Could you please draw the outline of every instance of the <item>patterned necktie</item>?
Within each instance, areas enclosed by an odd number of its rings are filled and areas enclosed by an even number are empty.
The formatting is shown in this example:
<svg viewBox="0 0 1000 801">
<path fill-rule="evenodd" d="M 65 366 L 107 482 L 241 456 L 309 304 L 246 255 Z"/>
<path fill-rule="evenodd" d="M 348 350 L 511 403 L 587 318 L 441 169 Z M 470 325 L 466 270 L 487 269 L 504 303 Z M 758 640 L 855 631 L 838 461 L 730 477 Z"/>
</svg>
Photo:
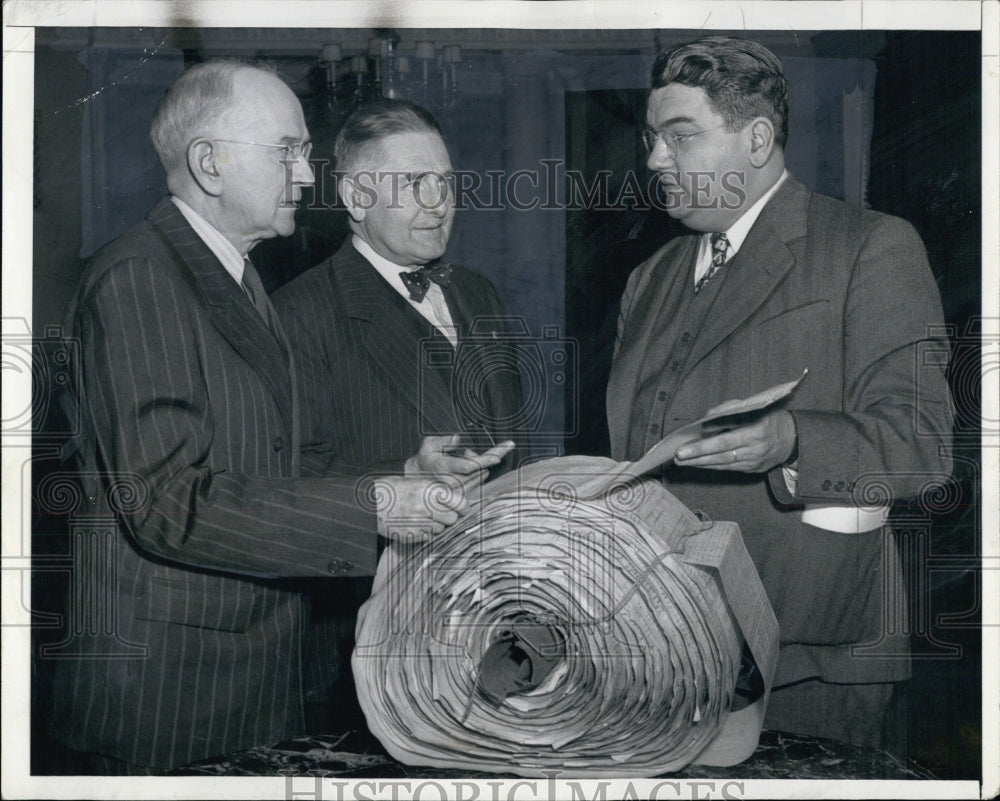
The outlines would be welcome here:
<svg viewBox="0 0 1000 801">
<path fill-rule="evenodd" d="M 259 275 L 249 258 L 245 256 L 242 287 L 266 324 L 270 327 L 270 311 L 266 293 Z"/>
<path fill-rule="evenodd" d="M 695 293 L 699 292 L 705 284 L 717 274 L 725 264 L 729 241 L 724 233 L 713 233 L 710 238 L 712 253 L 712 259 L 711 264 L 708 270 L 697 282 L 695 286 Z"/>
<path fill-rule="evenodd" d="M 430 287 L 431 280 L 442 286 L 449 286 L 452 269 L 451 265 L 444 263 L 439 263 L 432 266 L 426 265 L 416 270 L 400 272 L 400 276 L 409 292 L 410 297 L 414 302 L 421 303 Z"/>
</svg>

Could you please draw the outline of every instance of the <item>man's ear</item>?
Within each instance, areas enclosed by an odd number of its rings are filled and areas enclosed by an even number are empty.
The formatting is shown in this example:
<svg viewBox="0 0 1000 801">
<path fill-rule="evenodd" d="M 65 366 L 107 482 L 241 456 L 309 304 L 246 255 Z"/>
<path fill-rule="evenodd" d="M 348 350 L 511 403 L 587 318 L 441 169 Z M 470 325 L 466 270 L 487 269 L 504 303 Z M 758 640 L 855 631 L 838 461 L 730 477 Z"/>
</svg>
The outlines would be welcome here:
<svg viewBox="0 0 1000 801">
<path fill-rule="evenodd" d="M 366 194 L 361 194 L 354 180 L 345 175 L 339 182 L 338 192 L 352 220 L 359 223 L 365 218 L 367 206 L 364 199 L 369 196 Z"/>
<path fill-rule="evenodd" d="M 225 151 L 218 151 L 210 140 L 202 138 L 196 138 L 189 143 L 187 150 L 187 162 L 189 171 L 195 181 L 205 193 L 216 197 L 222 194 L 223 188 L 223 178 L 220 173 L 219 165 L 225 162 Z"/>
<path fill-rule="evenodd" d="M 774 128 L 770 120 L 764 117 L 758 117 L 751 122 L 748 129 L 750 140 L 749 160 L 754 167 L 763 167 L 770 159 L 775 147 Z"/>
</svg>

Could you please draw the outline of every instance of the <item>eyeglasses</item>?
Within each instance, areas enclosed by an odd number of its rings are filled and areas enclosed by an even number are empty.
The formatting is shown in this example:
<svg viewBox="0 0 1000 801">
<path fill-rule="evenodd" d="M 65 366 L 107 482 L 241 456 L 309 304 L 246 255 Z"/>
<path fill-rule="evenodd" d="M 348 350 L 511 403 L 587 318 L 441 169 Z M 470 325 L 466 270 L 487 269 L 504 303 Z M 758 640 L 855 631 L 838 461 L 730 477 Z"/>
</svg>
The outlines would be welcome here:
<svg viewBox="0 0 1000 801">
<path fill-rule="evenodd" d="M 285 161 L 297 161 L 302 158 L 309 160 L 313 147 L 311 142 L 300 142 L 281 144 L 272 144 L 247 141 L 224 139 L 216 139 L 212 141 L 278 149 L 285 151 Z"/>
<path fill-rule="evenodd" d="M 701 134 L 716 130 L 725 127 L 724 125 L 689 133 L 675 134 L 671 134 L 664 132 L 659 132 L 648 128 L 642 131 L 642 136 L 647 152 L 652 152 L 656 145 L 657 141 L 663 141 L 671 150 L 675 152 L 691 139 Z"/>
<path fill-rule="evenodd" d="M 422 206 L 433 208 L 441 204 L 449 194 L 455 198 L 456 182 L 454 173 L 444 174 L 433 171 L 427 171 L 411 176 L 407 173 L 406 179 L 400 186 L 400 190 L 411 192 L 415 201 Z"/>
</svg>

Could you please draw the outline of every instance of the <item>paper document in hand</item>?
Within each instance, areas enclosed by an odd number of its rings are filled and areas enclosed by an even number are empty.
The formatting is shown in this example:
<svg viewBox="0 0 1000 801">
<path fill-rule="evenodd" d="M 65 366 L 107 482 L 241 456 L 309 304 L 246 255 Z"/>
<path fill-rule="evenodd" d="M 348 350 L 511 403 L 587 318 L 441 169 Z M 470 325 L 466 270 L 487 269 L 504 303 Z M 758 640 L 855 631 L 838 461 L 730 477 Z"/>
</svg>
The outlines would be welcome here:
<svg viewBox="0 0 1000 801">
<path fill-rule="evenodd" d="M 787 397 L 792 393 L 807 375 L 808 370 L 804 370 L 801 376 L 796 380 L 771 387 L 748 398 L 729 400 L 710 409 L 703 417 L 672 432 L 662 439 L 637 461 L 631 464 L 626 471 L 627 475 L 639 476 L 672 460 L 679 448 L 686 444 L 701 439 L 705 432 L 706 424 L 724 417 L 746 414 L 762 410 Z M 712 429 L 713 435 L 725 429 Z"/>
</svg>

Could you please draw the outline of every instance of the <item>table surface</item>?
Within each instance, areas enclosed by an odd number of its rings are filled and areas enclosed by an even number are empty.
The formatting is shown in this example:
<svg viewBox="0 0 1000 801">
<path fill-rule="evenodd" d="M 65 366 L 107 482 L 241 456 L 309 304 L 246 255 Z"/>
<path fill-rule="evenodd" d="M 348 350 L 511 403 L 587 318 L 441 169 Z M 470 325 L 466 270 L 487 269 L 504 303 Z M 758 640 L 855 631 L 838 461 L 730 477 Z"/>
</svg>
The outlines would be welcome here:
<svg viewBox="0 0 1000 801">
<path fill-rule="evenodd" d="M 258 776 L 291 775 L 357 778 L 497 778 L 498 774 L 491 774 L 404 765 L 394 760 L 379 748 L 362 746 L 356 731 L 340 735 L 301 737 L 275 744 L 196 763 L 174 771 L 172 775 Z M 932 773 L 912 763 L 906 763 L 887 753 L 830 740 L 764 730 L 757 750 L 749 759 L 737 766 L 726 768 L 695 766 L 670 774 L 671 778 L 770 779 L 869 779 L 908 780 L 936 778 Z"/>
</svg>

